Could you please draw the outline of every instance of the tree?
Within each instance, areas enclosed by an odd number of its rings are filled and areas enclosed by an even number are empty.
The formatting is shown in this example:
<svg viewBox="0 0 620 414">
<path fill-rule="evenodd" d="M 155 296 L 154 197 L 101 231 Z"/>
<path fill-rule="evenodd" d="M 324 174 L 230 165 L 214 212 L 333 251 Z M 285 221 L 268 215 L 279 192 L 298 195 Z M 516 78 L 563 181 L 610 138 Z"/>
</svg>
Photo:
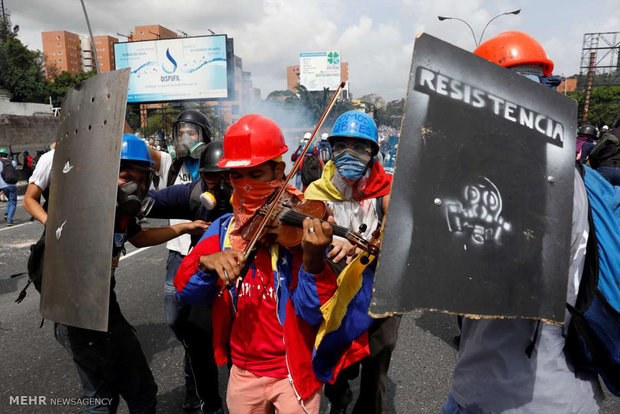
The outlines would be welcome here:
<svg viewBox="0 0 620 414">
<path fill-rule="evenodd" d="M 300 85 L 296 87 L 297 94 L 286 99 L 285 103 L 293 107 L 297 106 L 302 108 L 309 112 L 311 116 L 311 121 L 314 125 L 319 121 L 334 93 L 327 88 L 324 88 L 323 91 L 308 91 L 304 86 Z M 343 113 L 358 108 L 349 100 L 338 99 L 335 103 L 331 111 L 325 121 L 324 125 L 331 126 L 338 116 Z"/>
<path fill-rule="evenodd" d="M 43 67 L 43 56 L 41 52 L 37 51 L 31 51 L 21 43 L 18 38 L 19 26 L 15 26 L 11 28 L 9 18 L 0 18 L 0 88 L 7 91 L 11 94 L 13 102 L 44 102 L 47 96 L 47 82 L 44 76 Z"/>
<path fill-rule="evenodd" d="M 53 76 L 52 81 L 47 83 L 47 93 L 52 99 L 53 105 L 57 107 L 61 105 L 68 91 L 83 81 L 96 75 L 96 72 L 92 71 L 75 74 L 71 74 L 70 72 L 62 71 L 64 72 L 57 73 Z"/>
<path fill-rule="evenodd" d="M 375 112 L 375 120 L 378 125 L 386 125 L 395 128 L 400 128 L 401 123 L 404 110 L 405 100 L 404 98 L 399 100 L 391 101 L 383 108 L 377 108 Z"/>
<path fill-rule="evenodd" d="M 611 125 L 614 120 L 620 115 L 620 86 L 600 86 L 592 89 L 588 114 L 588 118 L 587 122 L 596 126 Z M 580 121 L 583 117 L 583 113 L 585 100 L 585 92 L 569 92 L 567 95 L 577 100 L 578 104 L 578 118 Z"/>
</svg>

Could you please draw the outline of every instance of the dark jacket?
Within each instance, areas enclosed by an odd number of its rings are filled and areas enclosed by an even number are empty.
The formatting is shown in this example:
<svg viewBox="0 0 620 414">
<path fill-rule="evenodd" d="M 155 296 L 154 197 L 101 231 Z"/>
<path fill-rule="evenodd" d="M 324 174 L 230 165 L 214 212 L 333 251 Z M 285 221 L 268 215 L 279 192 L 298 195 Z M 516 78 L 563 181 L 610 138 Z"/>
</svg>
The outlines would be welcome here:
<svg viewBox="0 0 620 414">
<path fill-rule="evenodd" d="M 149 191 L 148 196 L 154 199 L 155 203 L 147 216 L 151 218 L 197 220 L 203 220 L 207 222 L 212 222 L 224 214 L 228 213 L 232 213 L 232 207 L 228 200 L 218 203 L 213 210 L 209 211 L 202 204 L 200 200 L 200 195 L 207 190 L 206 186 L 199 180 L 195 180 L 190 183 L 174 185 L 158 191 L 153 190 Z M 201 236 L 191 236 L 193 246 L 197 243 Z"/>
<path fill-rule="evenodd" d="M 595 169 L 602 167 L 620 167 L 620 127 L 612 129 L 605 133 L 590 153 L 589 158 L 590 165 Z"/>
</svg>

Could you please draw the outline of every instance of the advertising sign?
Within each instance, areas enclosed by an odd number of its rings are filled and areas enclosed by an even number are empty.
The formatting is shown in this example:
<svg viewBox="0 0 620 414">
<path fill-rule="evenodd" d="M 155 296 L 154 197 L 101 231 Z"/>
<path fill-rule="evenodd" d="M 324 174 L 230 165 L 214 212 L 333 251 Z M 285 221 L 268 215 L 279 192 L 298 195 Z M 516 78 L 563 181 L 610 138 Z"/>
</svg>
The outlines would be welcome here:
<svg viewBox="0 0 620 414">
<path fill-rule="evenodd" d="M 310 91 L 322 91 L 325 87 L 334 90 L 339 86 L 341 80 L 341 63 L 340 54 L 334 50 L 329 52 L 300 53 L 300 84 Z"/>
<path fill-rule="evenodd" d="M 440 310 L 453 313 L 491 317 L 525 317 L 560 322 L 564 319 L 569 268 L 574 184 L 575 134 L 577 111 L 576 101 L 514 72 L 426 34 L 422 34 L 416 40 L 403 124 L 396 161 L 393 185 L 381 253 L 379 257 L 371 313 L 407 312 L 415 308 Z"/>
<path fill-rule="evenodd" d="M 210 36 L 118 43 L 114 44 L 116 69 L 131 67 L 128 102 L 150 102 L 228 98 L 228 88 L 227 36 L 223 35 Z"/>
</svg>

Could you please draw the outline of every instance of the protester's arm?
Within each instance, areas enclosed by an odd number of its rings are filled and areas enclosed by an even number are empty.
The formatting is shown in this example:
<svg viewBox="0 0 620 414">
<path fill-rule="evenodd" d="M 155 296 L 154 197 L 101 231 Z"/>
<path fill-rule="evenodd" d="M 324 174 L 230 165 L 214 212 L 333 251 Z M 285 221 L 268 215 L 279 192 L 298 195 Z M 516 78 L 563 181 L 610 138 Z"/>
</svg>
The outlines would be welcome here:
<svg viewBox="0 0 620 414">
<path fill-rule="evenodd" d="M 386 194 L 382 199 L 382 205 L 384 216 L 385 218 L 385 213 L 387 212 L 389 205 L 390 198 L 390 194 Z"/>
<path fill-rule="evenodd" d="M 143 247 L 157 245 L 166 242 L 179 236 L 185 234 L 199 235 L 203 234 L 207 227 L 207 223 L 201 220 L 197 220 L 189 223 L 182 223 L 171 226 L 156 228 L 151 228 L 143 229 L 129 239 L 132 244 L 137 247 Z"/>
<path fill-rule="evenodd" d="M 149 191 L 148 196 L 154 199 L 154 204 L 147 217 L 155 218 L 176 219 L 185 219 L 189 220 L 193 219 L 192 213 L 189 209 L 189 202 L 194 185 L 200 185 L 199 182 L 174 185 L 158 191 L 153 190 Z"/>
<path fill-rule="evenodd" d="M 40 201 L 43 190 L 35 184 L 31 183 L 28 184 L 26 192 L 24 196 L 23 203 L 24 207 L 29 214 L 40 222 L 45 225 L 47 220 L 47 214 L 40 203 Z"/>
<path fill-rule="evenodd" d="M 203 267 L 204 271 L 199 268 L 199 262 L 206 257 L 221 253 L 219 233 L 223 220 L 218 218 L 209 228 L 201 240 L 183 260 L 175 277 L 174 284 L 177 291 L 178 298 L 185 303 L 192 305 L 205 304 L 209 304 L 223 285 L 219 277 L 217 272 L 208 270 Z"/>
<path fill-rule="evenodd" d="M 302 264 L 298 273 L 298 282 L 293 291 L 291 297 L 296 314 L 312 325 L 318 325 L 323 319 L 321 311 L 321 306 L 334 295 L 337 285 L 336 281 L 337 277 L 325 261 L 325 255 L 326 247 L 332 242 L 332 233 L 331 226 L 316 219 L 312 220 L 306 219 L 304 223 L 304 235 L 302 240 L 303 256 Z M 314 228 L 315 232 L 309 232 L 309 228 Z"/>
</svg>

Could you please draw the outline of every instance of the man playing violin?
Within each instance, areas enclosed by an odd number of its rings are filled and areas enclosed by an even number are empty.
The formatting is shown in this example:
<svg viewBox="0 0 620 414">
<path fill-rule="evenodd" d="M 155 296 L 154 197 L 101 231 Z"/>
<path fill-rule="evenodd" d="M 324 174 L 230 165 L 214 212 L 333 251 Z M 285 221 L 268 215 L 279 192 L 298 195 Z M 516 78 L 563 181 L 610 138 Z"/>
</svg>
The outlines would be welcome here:
<svg viewBox="0 0 620 414">
<path fill-rule="evenodd" d="M 379 228 L 386 210 L 391 186 L 391 177 L 374 158 L 379 151 L 377 126 L 369 115 L 358 111 L 350 111 L 341 115 L 334 124 L 331 134 L 328 138 L 332 151 L 332 160 L 326 164 L 321 178 L 310 185 L 305 193 L 306 200 L 325 200 L 333 211 L 336 224 L 359 231 L 366 239 Z M 350 313 L 354 320 L 349 326 L 365 327 L 370 355 L 361 361 L 341 371 L 334 383 L 325 385 L 325 394 L 331 402 L 331 414 L 344 413 L 353 398 L 348 382 L 359 375 L 360 365 L 362 374 L 359 397 L 354 408 L 353 413 L 385 413 L 386 381 L 391 355 L 396 343 L 401 316 L 375 319 L 369 318 L 367 314 L 374 277 L 374 266 L 371 273 L 364 273 L 359 298 L 351 302 L 359 308 L 359 314 Z M 335 236 L 328 256 L 333 262 L 350 261 L 356 249 L 346 240 Z"/>
<path fill-rule="evenodd" d="M 285 165 L 281 157 L 287 150 L 281 130 L 273 121 L 260 115 L 251 114 L 243 117 L 229 128 L 224 138 L 224 154 L 218 165 L 230 169 L 230 181 L 233 188 L 233 215 L 227 214 L 213 222 L 197 245 L 183 261 L 174 281 L 180 300 L 192 305 L 213 302 L 214 347 L 218 363 L 224 363 L 229 352 L 233 360 L 227 392 L 227 405 L 231 413 L 260 412 L 303 412 L 318 413 L 322 383 L 312 370 L 312 353 L 317 326 L 323 321 L 321 307 L 336 291 L 336 276 L 326 263 L 326 248 L 332 243 L 332 229 L 329 224 L 316 219 L 306 218 L 303 222 L 303 235 L 299 247 L 287 248 L 267 237 L 259 241 L 252 255 L 247 252 L 248 244 L 243 231 L 250 222 L 259 219 L 257 213 L 284 184 L 282 179 Z M 303 195 L 291 185 L 285 189 L 289 196 L 303 200 Z"/>
</svg>

